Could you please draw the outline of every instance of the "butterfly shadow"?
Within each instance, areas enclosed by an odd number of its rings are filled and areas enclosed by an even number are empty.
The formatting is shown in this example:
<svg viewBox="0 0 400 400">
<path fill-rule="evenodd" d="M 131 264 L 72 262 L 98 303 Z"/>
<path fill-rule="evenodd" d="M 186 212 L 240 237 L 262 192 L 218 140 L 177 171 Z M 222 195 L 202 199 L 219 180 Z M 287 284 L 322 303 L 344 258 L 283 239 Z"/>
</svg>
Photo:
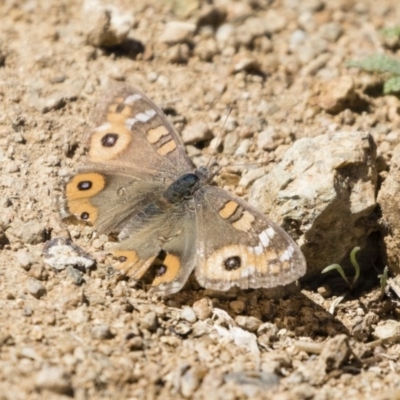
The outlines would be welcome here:
<svg viewBox="0 0 400 400">
<path fill-rule="evenodd" d="M 304 293 L 299 291 L 299 287 L 295 284 L 271 289 L 260 288 L 243 290 L 236 287 L 224 292 L 200 288 L 200 287 L 192 276 L 182 290 L 163 299 L 166 305 L 180 309 L 186 306 L 192 306 L 203 299 L 208 299 L 213 308 L 222 309 L 238 322 L 238 316 L 253 317 L 264 323 L 274 323 L 279 330 L 284 329 L 293 332 L 297 336 L 314 338 L 319 337 L 331 337 L 341 334 L 349 334 L 348 330 L 341 321 L 311 298 L 314 294 L 316 298 L 321 297 L 316 293 Z"/>
</svg>

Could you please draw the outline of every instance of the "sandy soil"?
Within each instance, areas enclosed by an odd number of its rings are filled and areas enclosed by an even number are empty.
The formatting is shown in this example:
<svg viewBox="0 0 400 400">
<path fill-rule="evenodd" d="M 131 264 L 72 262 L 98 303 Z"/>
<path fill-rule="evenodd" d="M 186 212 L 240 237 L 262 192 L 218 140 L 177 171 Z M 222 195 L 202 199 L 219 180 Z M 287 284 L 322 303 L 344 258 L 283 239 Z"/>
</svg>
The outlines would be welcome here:
<svg viewBox="0 0 400 400">
<path fill-rule="evenodd" d="M 186 0 L 109 1 L 3 0 L 0 6 L 0 399 L 152 399 L 156 398 L 233 399 L 255 398 L 286 399 L 400 399 L 400 347 L 396 340 L 385 341 L 378 328 L 395 327 L 400 315 L 399 302 L 381 295 L 377 280 L 350 294 L 344 286 L 332 293 L 307 283 L 300 292 L 282 299 L 271 299 L 264 290 L 212 293 L 191 282 L 182 292 L 165 299 L 149 296 L 145 288 L 135 288 L 127 281 L 117 279 L 107 258 L 107 238 L 95 235 L 91 228 L 62 223 L 59 212 L 65 178 L 74 171 L 83 151 L 80 143 L 92 110 L 115 81 L 137 85 L 165 110 L 179 132 L 198 123 L 205 136 L 196 139 L 195 146 L 187 138 L 187 150 L 197 164 L 209 159 L 211 152 L 208 128 L 214 138 L 223 132 L 217 160 L 222 165 L 237 165 L 223 172 L 221 180 L 228 189 L 246 197 L 253 179 L 240 179 L 263 161 L 263 173 L 267 172 L 295 140 L 349 127 L 371 132 L 378 146 L 381 178 L 385 178 L 394 146 L 400 142 L 400 100 L 395 96 L 381 96 L 382 78 L 344 67 L 345 61 L 382 51 L 395 55 L 398 46 L 386 43 L 379 32 L 382 28 L 395 25 L 400 19 L 400 7 L 397 0 L 279 1 Z M 58 272 L 45 263 L 41 251 L 46 240 L 68 236 L 97 260 L 97 267 L 85 273 L 71 267 Z M 276 129 L 271 141 L 257 140 L 269 125 Z M 331 312 L 333 303 L 345 293 L 346 297 Z M 342 88 L 350 76 L 351 89 Z M 229 106 L 232 110 L 224 126 Z M 107 14 L 115 18 L 109 24 Z"/>
</svg>

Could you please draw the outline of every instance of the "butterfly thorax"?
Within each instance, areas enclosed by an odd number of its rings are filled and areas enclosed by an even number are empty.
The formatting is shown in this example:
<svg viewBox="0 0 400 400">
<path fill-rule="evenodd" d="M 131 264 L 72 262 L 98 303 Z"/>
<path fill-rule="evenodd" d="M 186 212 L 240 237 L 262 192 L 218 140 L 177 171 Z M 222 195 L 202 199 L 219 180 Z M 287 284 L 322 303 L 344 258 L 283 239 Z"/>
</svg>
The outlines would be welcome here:
<svg viewBox="0 0 400 400">
<path fill-rule="evenodd" d="M 188 199 L 192 198 L 196 191 L 200 189 L 204 184 L 208 184 L 212 179 L 210 172 L 207 167 L 200 167 L 192 173 L 187 173 L 181 176 L 176 180 L 167 188 L 163 194 L 163 199 L 172 204 L 176 204 Z"/>
</svg>

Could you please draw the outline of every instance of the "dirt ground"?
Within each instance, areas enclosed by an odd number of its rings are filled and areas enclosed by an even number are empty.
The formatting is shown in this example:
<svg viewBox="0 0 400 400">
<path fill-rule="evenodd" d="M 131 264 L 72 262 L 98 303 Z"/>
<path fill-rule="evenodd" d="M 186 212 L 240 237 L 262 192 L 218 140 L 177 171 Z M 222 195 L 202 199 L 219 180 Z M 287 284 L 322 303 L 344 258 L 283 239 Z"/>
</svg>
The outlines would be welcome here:
<svg viewBox="0 0 400 400">
<path fill-rule="evenodd" d="M 132 287 L 129 281 L 117 279 L 107 257 L 107 237 L 95 235 L 92 228 L 62 223 L 59 212 L 65 179 L 74 171 L 82 154 L 81 139 L 91 112 L 115 80 L 138 86 L 163 108 L 179 133 L 189 126 L 200 131 L 200 137 L 186 139 L 188 153 L 198 165 L 208 161 L 216 136 L 223 134 L 217 156 L 220 165 L 231 165 L 222 174 L 225 187 L 245 198 L 254 179 L 248 179 L 255 164 L 268 172 L 295 140 L 347 128 L 371 132 L 377 144 L 381 179 L 388 171 L 393 148 L 400 142 L 400 100 L 394 96 L 382 96 L 382 78 L 347 68 L 344 62 L 379 52 L 395 55 L 399 45 L 384 42 L 379 30 L 400 23 L 399 0 L 303 0 L 213 0 L 82 1 L 70 0 L 3 0 L 0 5 L 0 399 L 81 399 L 235 399 L 256 398 L 275 399 L 400 399 L 400 358 L 399 303 L 381 294 L 377 279 L 351 294 L 343 285 L 340 292 L 306 283 L 300 292 L 273 300 L 265 290 L 210 292 L 191 281 L 183 291 L 164 299 L 150 296 L 144 287 Z M 41 252 L 46 240 L 67 236 L 98 261 L 96 268 L 83 272 L 70 267 L 58 272 L 45 263 Z M 394 340 L 384 340 L 379 329 L 395 326 Z M 275 128 L 272 139 L 261 141 L 259 135 L 271 125 Z M 347 296 L 333 308 L 340 295 Z"/>
</svg>

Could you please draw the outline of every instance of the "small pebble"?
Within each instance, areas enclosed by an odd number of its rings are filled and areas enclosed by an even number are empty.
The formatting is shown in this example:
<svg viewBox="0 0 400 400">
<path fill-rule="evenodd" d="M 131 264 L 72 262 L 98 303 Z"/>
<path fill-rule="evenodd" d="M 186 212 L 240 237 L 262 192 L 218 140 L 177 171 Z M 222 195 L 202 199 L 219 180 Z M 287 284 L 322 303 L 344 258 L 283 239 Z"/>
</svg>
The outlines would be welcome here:
<svg viewBox="0 0 400 400">
<path fill-rule="evenodd" d="M 332 296 L 332 292 L 331 288 L 327 285 L 323 285 L 323 286 L 318 287 L 317 292 L 324 298 L 328 298 Z"/>
<path fill-rule="evenodd" d="M 57 393 L 67 395 L 72 395 L 73 389 L 68 375 L 63 368 L 59 367 L 52 367 L 46 366 L 39 371 L 36 378 L 36 384 L 37 388 L 43 390 L 48 390 Z"/>
<path fill-rule="evenodd" d="M 158 326 L 158 322 L 156 313 L 151 311 L 152 312 L 148 312 L 141 318 L 140 325 L 141 323 L 141 328 L 147 330 L 151 332 L 155 332 Z"/>
<path fill-rule="evenodd" d="M 330 42 L 335 42 L 338 40 L 342 33 L 342 29 L 340 25 L 335 22 L 331 22 L 320 26 L 319 30 L 318 30 L 321 37 L 329 41 Z"/>
<path fill-rule="evenodd" d="M 211 300 L 208 298 L 204 298 L 202 299 L 197 301 L 193 304 L 192 308 L 198 319 L 203 320 L 204 320 L 210 317 L 212 313 L 212 309 L 213 309 Z"/>
<path fill-rule="evenodd" d="M 195 323 L 197 320 L 197 318 L 193 308 L 192 308 L 188 306 L 184 306 L 180 313 L 180 318 L 190 323 Z"/>
<path fill-rule="evenodd" d="M 23 315 L 26 317 L 29 317 L 33 315 L 33 311 L 31 307 L 27 306 L 25 306 L 23 311 Z"/>
<path fill-rule="evenodd" d="M 72 267 L 73 266 L 68 266 L 66 269 L 66 273 L 68 277 L 72 280 L 75 285 L 80 286 L 84 281 L 83 275 L 82 272 L 77 269 Z"/>
<path fill-rule="evenodd" d="M 77 325 L 79 325 L 84 324 L 88 322 L 90 317 L 86 306 L 82 306 L 72 310 L 68 310 L 66 315 L 71 322 Z"/>
<path fill-rule="evenodd" d="M 235 321 L 239 326 L 240 327 L 246 330 L 251 332 L 255 332 L 259 328 L 262 323 L 263 322 L 259 319 L 251 316 L 236 316 Z"/>
<path fill-rule="evenodd" d="M 236 314 L 238 314 L 242 313 L 245 309 L 246 306 L 244 302 L 237 300 L 230 302 L 229 307 L 230 305 L 231 310 Z"/>
<path fill-rule="evenodd" d="M 33 264 L 35 265 L 32 265 L 28 273 L 29 276 L 38 280 L 43 281 L 47 279 L 48 277 L 48 272 L 43 265 L 37 264 Z"/>
<path fill-rule="evenodd" d="M 159 39 L 161 43 L 165 43 L 171 45 L 182 43 L 184 43 L 190 40 L 196 28 L 194 24 L 186 22 L 174 21 L 169 21 L 165 26 L 164 31 Z"/>
<path fill-rule="evenodd" d="M 217 30 L 215 35 L 217 42 L 224 43 L 225 43 L 232 39 L 233 35 L 234 37 L 235 27 L 231 24 L 227 23 L 220 26 Z"/>
<path fill-rule="evenodd" d="M 142 349 L 143 347 L 143 341 L 142 337 L 139 336 L 135 336 L 127 339 L 127 345 L 131 352 L 132 351 L 137 351 Z"/>
<path fill-rule="evenodd" d="M 275 149 L 276 149 L 279 144 L 276 140 L 277 138 L 274 127 L 270 126 L 271 127 L 268 127 L 263 131 L 259 133 L 257 140 L 257 147 L 264 150 L 271 151 Z"/>
<path fill-rule="evenodd" d="M 348 341 L 348 337 L 344 334 L 340 334 L 332 338 L 327 340 L 322 349 L 318 362 L 321 368 L 328 372 L 336 369 L 340 369 L 347 361 L 351 354 L 351 350 Z"/>
<path fill-rule="evenodd" d="M 229 132 L 225 135 L 223 144 L 224 146 L 224 153 L 227 154 L 231 154 L 237 149 L 238 145 L 238 138 L 239 140 L 238 133 L 235 131 L 231 131 L 233 132 Z"/>
<path fill-rule="evenodd" d="M 235 155 L 238 156 L 242 156 L 247 154 L 249 150 L 251 143 L 250 139 L 243 139 L 240 143 L 235 151 Z"/>
<path fill-rule="evenodd" d="M 32 220 L 25 223 L 22 223 L 16 227 L 14 231 L 15 235 L 21 239 L 23 243 L 30 244 L 37 244 L 41 243 L 45 241 L 45 229 L 39 221 L 35 220 Z"/>
<path fill-rule="evenodd" d="M 17 260 L 19 264 L 24 270 L 28 271 L 33 263 L 34 262 L 34 258 L 32 254 L 28 251 L 22 249 L 17 251 L 16 256 Z"/>
<path fill-rule="evenodd" d="M 194 144 L 212 139 L 213 135 L 207 123 L 200 121 L 189 124 L 186 126 L 182 133 L 182 139 L 185 144 Z"/>
<path fill-rule="evenodd" d="M 29 278 L 27 284 L 27 289 L 30 294 L 34 297 L 38 299 L 40 298 L 46 294 L 46 289 L 44 285 L 39 281 L 38 280 L 33 278 Z"/>
<path fill-rule="evenodd" d="M 238 73 L 236 72 L 245 71 L 260 71 L 261 67 L 259 62 L 255 56 L 252 53 L 248 52 L 242 52 L 244 53 L 239 53 L 234 56 L 233 63 L 234 63 L 233 68 L 233 72 Z"/>
<path fill-rule="evenodd" d="M 95 325 L 92 329 L 92 335 L 94 339 L 104 340 L 113 338 L 114 336 L 110 329 L 110 327 L 106 324 L 97 324 L 99 325 Z"/>
<path fill-rule="evenodd" d="M 385 320 L 382 325 L 378 325 L 373 333 L 373 336 L 378 339 L 387 339 L 391 338 L 400 337 L 400 322 L 395 320 Z"/>
<path fill-rule="evenodd" d="M 174 63 L 183 64 L 188 62 L 190 55 L 191 54 L 190 49 L 186 43 L 182 43 L 184 44 L 178 44 L 171 47 L 169 49 L 167 53 L 167 59 L 170 63 Z"/>
<path fill-rule="evenodd" d="M 192 330 L 192 328 L 187 322 L 181 321 L 182 322 L 178 322 L 172 329 L 173 332 L 178 335 L 184 337 L 188 335 Z"/>
<path fill-rule="evenodd" d="M 86 1 L 84 6 L 85 20 L 84 29 L 85 27 L 86 40 L 88 43 L 96 47 L 110 47 L 122 44 L 126 39 L 134 22 L 132 15 L 128 12 L 124 12 L 116 7 L 111 5 L 102 5 L 96 2 Z"/>
<path fill-rule="evenodd" d="M 337 113 L 344 110 L 346 108 L 346 104 L 354 98 L 355 94 L 355 85 L 352 77 L 348 76 L 341 76 L 341 77 L 333 79 L 327 82 L 324 82 L 321 86 L 321 93 L 319 96 L 319 106 L 326 111 L 330 113 Z"/>
</svg>

